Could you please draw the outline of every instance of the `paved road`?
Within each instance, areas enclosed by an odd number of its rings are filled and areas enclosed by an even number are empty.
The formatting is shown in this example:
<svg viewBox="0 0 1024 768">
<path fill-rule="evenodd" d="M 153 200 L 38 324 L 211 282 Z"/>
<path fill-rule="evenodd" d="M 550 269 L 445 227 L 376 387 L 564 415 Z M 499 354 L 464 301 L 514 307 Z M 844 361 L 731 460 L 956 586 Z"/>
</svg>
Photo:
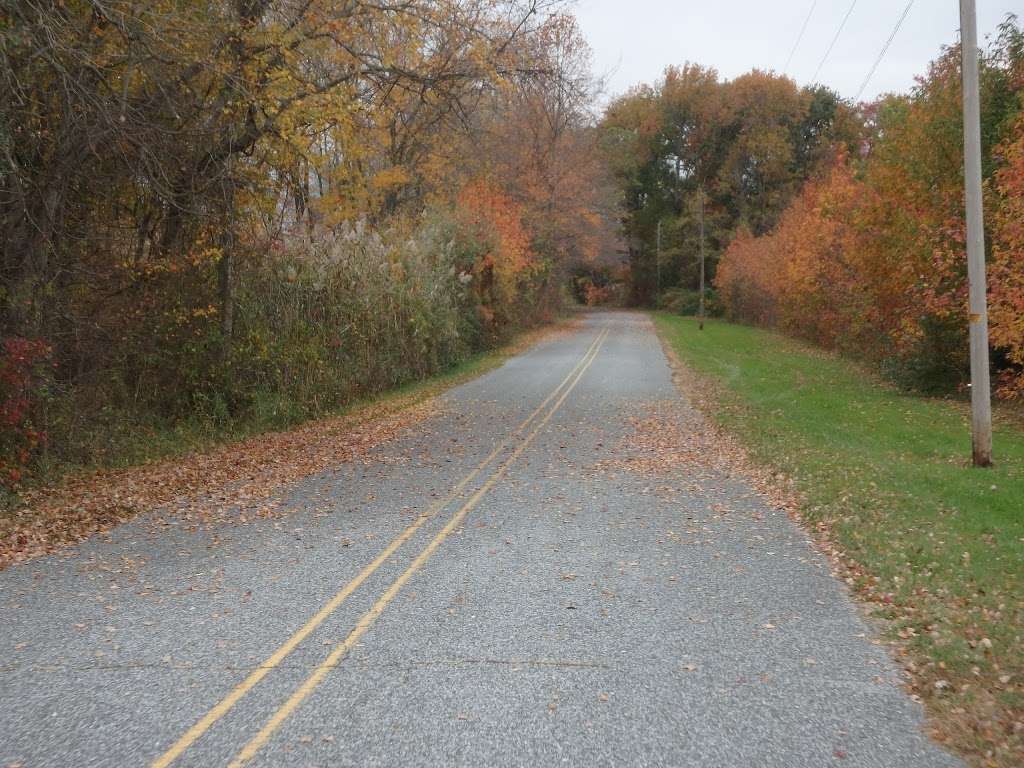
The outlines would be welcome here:
<svg viewBox="0 0 1024 768">
<path fill-rule="evenodd" d="M 193 531 L 154 512 L 65 554 L 41 559 L 0 572 L 0 766 L 443 765 L 504 766 L 960 766 L 922 736 L 922 713 L 899 687 L 895 669 L 804 534 L 742 483 L 692 450 L 696 420 L 680 400 L 650 321 L 638 314 L 602 313 L 446 395 L 441 412 L 370 455 L 286 490 L 288 516 Z"/>
</svg>

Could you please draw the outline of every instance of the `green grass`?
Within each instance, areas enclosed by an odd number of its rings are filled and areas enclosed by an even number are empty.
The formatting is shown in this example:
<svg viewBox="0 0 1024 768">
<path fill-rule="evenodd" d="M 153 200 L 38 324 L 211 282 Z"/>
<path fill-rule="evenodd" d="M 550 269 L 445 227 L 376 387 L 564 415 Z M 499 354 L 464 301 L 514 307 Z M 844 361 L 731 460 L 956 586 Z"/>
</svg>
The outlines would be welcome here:
<svg viewBox="0 0 1024 768">
<path fill-rule="evenodd" d="M 901 638 L 915 668 L 917 683 L 942 737 L 982 765 L 1019 765 L 1024 753 L 1013 723 L 1022 720 L 1024 658 L 1024 433 L 1008 414 L 997 420 L 994 447 L 996 466 L 988 470 L 971 468 L 968 414 L 964 403 L 921 398 L 899 392 L 859 366 L 768 331 L 711 321 L 701 333 L 692 319 L 660 314 L 655 317 L 660 332 L 687 366 L 712 385 L 713 418 L 743 441 L 754 460 L 791 476 L 804 500 L 803 515 L 810 524 L 827 523 L 833 540 L 858 571 L 856 585 L 888 621 L 886 632 Z"/>
</svg>

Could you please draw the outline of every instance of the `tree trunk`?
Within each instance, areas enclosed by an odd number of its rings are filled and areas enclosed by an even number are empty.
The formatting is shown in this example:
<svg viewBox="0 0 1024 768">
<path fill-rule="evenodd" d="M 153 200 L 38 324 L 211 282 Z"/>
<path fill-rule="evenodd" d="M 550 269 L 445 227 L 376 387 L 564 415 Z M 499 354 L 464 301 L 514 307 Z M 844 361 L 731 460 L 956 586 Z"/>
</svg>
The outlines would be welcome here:
<svg viewBox="0 0 1024 768">
<path fill-rule="evenodd" d="M 221 360 L 226 363 L 230 355 L 233 331 L 234 311 L 233 279 L 234 265 L 234 239 L 230 228 L 226 227 L 222 242 L 222 254 L 218 263 L 220 308 L 221 314 Z"/>
</svg>

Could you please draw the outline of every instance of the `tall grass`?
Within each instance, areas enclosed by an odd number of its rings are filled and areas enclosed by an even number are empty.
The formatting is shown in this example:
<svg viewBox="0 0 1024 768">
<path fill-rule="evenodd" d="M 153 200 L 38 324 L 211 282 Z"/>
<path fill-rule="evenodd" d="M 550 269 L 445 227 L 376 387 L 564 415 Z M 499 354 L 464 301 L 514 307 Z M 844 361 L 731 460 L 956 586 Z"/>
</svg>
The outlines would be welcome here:
<svg viewBox="0 0 1024 768">
<path fill-rule="evenodd" d="M 491 245 L 466 232 L 452 216 L 437 213 L 412 221 L 395 221 L 377 229 L 361 223 L 251 249 L 235 275 L 233 320 L 230 338 L 225 338 L 211 259 L 197 260 L 191 270 L 152 277 L 152 290 L 136 289 L 144 313 L 119 304 L 102 317 L 103 325 L 120 328 L 107 346 L 97 348 L 87 376 L 61 382 L 54 380 L 39 382 L 37 421 L 48 439 L 36 472 L 51 476 L 72 467 L 134 463 L 176 451 L 179 446 L 288 425 L 335 410 L 359 398 L 431 376 L 499 343 L 524 324 L 544 319 L 557 299 L 543 274 L 518 282 L 513 293 L 499 299 L 510 306 L 493 307 L 494 293 L 481 289 L 475 267 Z"/>
</svg>

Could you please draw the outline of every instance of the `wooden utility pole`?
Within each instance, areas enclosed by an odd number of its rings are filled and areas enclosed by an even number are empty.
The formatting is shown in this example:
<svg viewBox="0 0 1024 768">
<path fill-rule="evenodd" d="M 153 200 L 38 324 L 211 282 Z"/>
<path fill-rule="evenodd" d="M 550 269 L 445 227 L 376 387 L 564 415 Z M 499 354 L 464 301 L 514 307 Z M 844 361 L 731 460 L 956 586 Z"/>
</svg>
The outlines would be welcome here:
<svg viewBox="0 0 1024 768">
<path fill-rule="evenodd" d="M 984 232 L 981 168 L 980 117 L 977 29 L 975 0 L 960 0 L 965 184 L 969 294 L 969 322 L 972 422 L 972 457 L 974 466 L 985 467 L 992 465 L 992 429 L 987 315 Z"/>
<path fill-rule="evenodd" d="M 704 202 L 703 187 L 701 186 L 698 191 L 699 195 L 699 226 L 700 230 L 699 237 L 700 277 L 699 310 L 699 329 L 704 330 L 705 310 L 705 251 L 704 240 L 705 236 L 704 217 Z"/>
</svg>

